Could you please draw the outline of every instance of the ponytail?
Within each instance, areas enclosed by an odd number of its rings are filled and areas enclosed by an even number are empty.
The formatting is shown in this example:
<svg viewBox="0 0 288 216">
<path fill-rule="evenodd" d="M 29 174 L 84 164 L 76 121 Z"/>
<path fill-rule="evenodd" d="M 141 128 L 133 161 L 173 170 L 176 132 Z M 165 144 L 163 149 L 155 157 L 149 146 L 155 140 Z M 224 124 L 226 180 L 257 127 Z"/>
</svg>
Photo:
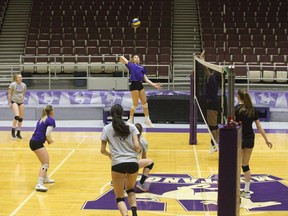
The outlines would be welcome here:
<svg viewBox="0 0 288 216">
<path fill-rule="evenodd" d="M 42 112 L 42 116 L 41 121 L 44 122 L 45 122 L 47 118 L 51 113 L 53 110 L 54 112 L 53 106 L 51 105 L 45 105 L 47 106 L 43 107 Z"/>
<path fill-rule="evenodd" d="M 111 112 L 112 120 L 112 126 L 115 132 L 115 136 L 116 136 L 127 138 L 130 133 L 129 126 L 124 123 L 122 119 L 123 113 L 123 108 L 121 105 L 117 104 L 113 105 L 110 112 Z"/>
<path fill-rule="evenodd" d="M 251 98 L 249 94 L 246 90 L 242 89 L 239 89 L 238 92 L 239 97 L 243 102 L 243 106 L 239 109 L 239 113 L 243 113 L 249 117 L 253 117 L 255 113 L 254 114 L 254 109 Z"/>
</svg>

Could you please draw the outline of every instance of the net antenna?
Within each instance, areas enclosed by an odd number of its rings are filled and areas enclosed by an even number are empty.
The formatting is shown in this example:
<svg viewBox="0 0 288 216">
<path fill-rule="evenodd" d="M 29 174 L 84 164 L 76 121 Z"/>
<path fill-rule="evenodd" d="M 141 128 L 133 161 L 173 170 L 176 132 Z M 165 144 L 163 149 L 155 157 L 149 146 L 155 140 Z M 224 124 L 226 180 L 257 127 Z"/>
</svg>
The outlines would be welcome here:
<svg viewBox="0 0 288 216">
<path fill-rule="evenodd" d="M 190 99 L 190 144 L 197 144 L 197 127 L 197 123 L 202 122 L 207 126 L 209 133 L 211 137 L 211 143 L 217 146 L 219 141 L 218 138 L 217 131 L 214 127 L 221 123 L 221 124 L 226 123 L 226 111 L 225 107 L 227 103 L 227 98 L 225 94 L 225 73 L 226 75 L 230 66 L 226 66 L 216 65 L 205 61 L 205 60 L 198 57 L 194 53 L 194 70 L 191 76 Z M 208 77 L 212 74 L 217 79 L 218 85 L 214 84 L 214 88 L 207 87 L 208 83 Z M 217 95 L 215 100 L 213 102 L 211 108 L 211 103 L 207 102 L 207 98 L 210 99 L 214 93 Z"/>
</svg>

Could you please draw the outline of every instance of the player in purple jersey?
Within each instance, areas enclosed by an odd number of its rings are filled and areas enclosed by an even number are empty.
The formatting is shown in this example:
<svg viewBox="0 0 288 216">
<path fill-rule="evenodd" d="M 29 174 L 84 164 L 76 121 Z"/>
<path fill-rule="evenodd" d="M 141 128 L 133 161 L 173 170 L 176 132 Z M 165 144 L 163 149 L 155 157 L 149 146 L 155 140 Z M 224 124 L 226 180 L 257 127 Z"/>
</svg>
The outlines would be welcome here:
<svg viewBox="0 0 288 216">
<path fill-rule="evenodd" d="M 245 186 L 243 191 L 241 191 L 241 197 L 247 198 L 249 199 L 251 197 L 250 192 L 250 188 L 251 174 L 250 170 L 249 163 L 254 146 L 255 136 L 252 125 L 254 121 L 257 128 L 260 133 L 264 139 L 267 145 L 271 150 L 272 144 L 266 135 L 264 130 L 262 128 L 257 111 L 256 110 L 252 103 L 251 98 L 247 91 L 241 88 L 238 92 L 238 104 L 235 108 L 235 116 L 237 122 L 241 122 L 242 126 L 242 169 L 244 174 Z"/>
<path fill-rule="evenodd" d="M 46 192 L 48 189 L 44 185 L 44 183 L 54 183 L 55 181 L 51 179 L 47 176 L 47 172 L 49 165 L 49 156 L 47 151 L 45 147 L 44 148 L 44 143 L 47 142 L 48 144 L 52 144 L 54 142 L 51 137 L 52 130 L 56 126 L 54 118 L 54 110 L 52 106 L 48 105 L 42 109 L 42 118 L 37 122 L 36 129 L 35 129 L 31 139 L 30 140 L 30 147 L 32 151 L 34 151 L 38 158 L 41 163 L 41 167 L 39 173 L 37 186 L 35 187 L 36 191 Z"/>
<path fill-rule="evenodd" d="M 132 98 L 132 105 L 130 111 L 130 117 L 128 121 L 133 124 L 134 113 L 137 108 L 139 99 L 140 99 L 145 117 L 145 124 L 150 127 L 154 127 L 149 117 L 149 113 L 147 100 L 146 93 L 143 86 L 143 81 L 144 81 L 150 85 L 158 89 L 162 88 L 161 87 L 159 83 L 154 83 L 150 80 L 149 80 L 147 76 L 147 72 L 146 68 L 141 65 L 140 64 L 140 59 L 138 55 L 133 55 L 132 59 L 129 61 L 123 56 L 120 57 L 119 60 L 121 63 L 125 64 L 128 69 L 129 69 L 130 77 L 130 90 Z"/>
</svg>

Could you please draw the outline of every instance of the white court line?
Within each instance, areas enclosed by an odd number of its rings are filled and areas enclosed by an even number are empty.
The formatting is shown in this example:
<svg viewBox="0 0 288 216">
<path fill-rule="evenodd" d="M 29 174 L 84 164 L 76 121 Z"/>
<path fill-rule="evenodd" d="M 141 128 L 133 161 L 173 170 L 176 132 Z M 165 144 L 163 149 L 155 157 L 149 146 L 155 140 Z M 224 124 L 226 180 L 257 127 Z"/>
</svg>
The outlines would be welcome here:
<svg viewBox="0 0 288 216">
<path fill-rule="evenodd" d="M 83 138 L 75 148 L 68 154 L 54 170 L 50 173 L 49 177 L 50 177 L 64 164 L 67 160 L 78 148 L 83 142 L 85 138 Z M 36 192 L 35 190 L 21 203 L 20 204 L 9 216 L 15 216 L 20 210 L 31 198 Z"/>
<path fill-rule="evenodd" d="M 196 145 L 193 145 L 193 150 L 195 158 L 196 167 L 198 175 L 198 178 L 202 178 L 201 170 L 198 157 L 197 152 Z M 210 216 L 210 212 L 208 207 L 207 205 L 208 211 L 205 211 L 205 216 Z M 206 200 L 203 194 L 202 196 L 202 200 Z M 207 209 L 205 208 L 204 207 L 205 205 L 203 204 L 203 209 Z"/>
</svg>

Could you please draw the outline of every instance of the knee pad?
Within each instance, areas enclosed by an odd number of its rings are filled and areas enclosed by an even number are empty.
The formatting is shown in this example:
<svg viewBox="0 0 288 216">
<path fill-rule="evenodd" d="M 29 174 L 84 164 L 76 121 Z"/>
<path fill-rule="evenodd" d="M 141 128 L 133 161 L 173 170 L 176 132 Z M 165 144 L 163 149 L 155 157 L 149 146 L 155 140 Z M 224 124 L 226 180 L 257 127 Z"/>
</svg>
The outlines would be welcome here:
<svg viewBox="0 0 288 216">
<path fill-rule="evenodd" d="M 214 126 L 208 126 L 210 131 L 218 130 L 218 125 Z"/>
<path fill-rule="evenodd" d="M 135 191 L 134 190 L 133 188 L 129 190 L 126 190 L 127 195 L 128 194 Z"/>
<path fill-rule="evenodd" d="M 152 170 L 152 169 L 154 165 L 153 161 L 152 164 L 149 165 L 144 168 L 147 168 L 151 170 Z"/>
<path fill-rule="evenodd" d="M 116 202 L 119 203 L 120 202 L 124 202 L 124 198 L 116 198 Z"/>
<path fill-rule="evenodd" d="M 146 103 L 141 106 L 144 108 L 148 108 L 148 103 Z"/>
<path fill-rule="evenodd" d="M 19 116 L 15 116 L 14 118 L 17 122 L 19 120 Z"/>
<path fill-rule="evenodd" d="M 19 120 L 19 122 L 23 122 L 23 118 L 19 118 L 18 122 Z"/>
<path fill-rule="evenodd" d="M 45 171 L 46 173 L 49 167 L 49 164 L 42 164 L 42 168 L 41 169 Z"/>
<path fill-rule="evenodd" d="M 133 105 L 132 104 L 131 109 L 135 111 L 137 108 L 138 107 Z"/>
<path fill-rule="evenodd" d="M 250 170 L 249 165 L 245 166 L 242 166 L 243 173 L 244 172 L 246 172 Z"/>
</svg>

